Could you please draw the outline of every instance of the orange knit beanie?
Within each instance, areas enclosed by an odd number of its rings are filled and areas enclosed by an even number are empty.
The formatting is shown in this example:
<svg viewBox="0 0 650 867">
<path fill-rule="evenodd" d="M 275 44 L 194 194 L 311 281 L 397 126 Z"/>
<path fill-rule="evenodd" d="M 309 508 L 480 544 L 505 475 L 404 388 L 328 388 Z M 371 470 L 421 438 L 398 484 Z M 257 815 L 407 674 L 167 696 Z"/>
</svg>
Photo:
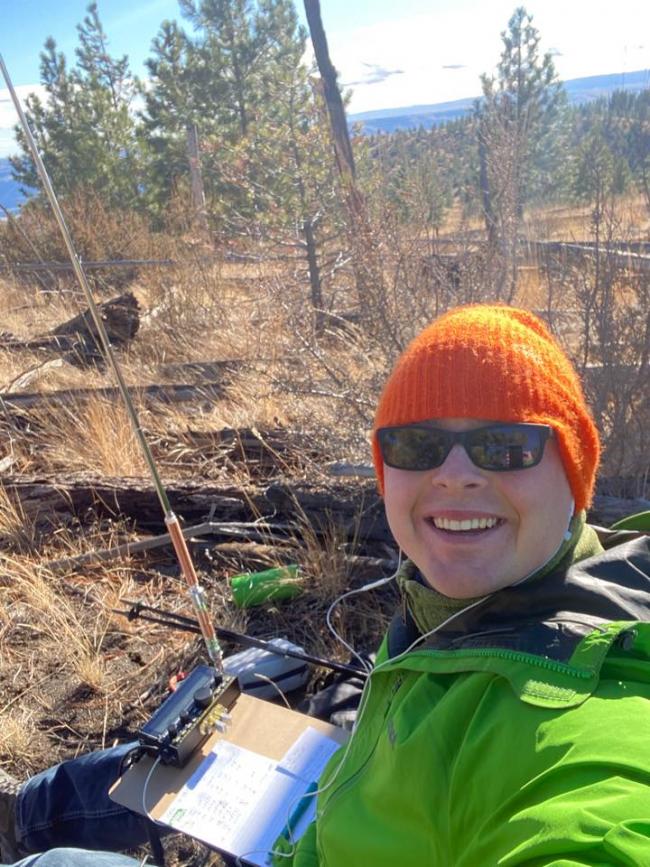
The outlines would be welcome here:
<svg viewBox="0 0 650 867">
<path fill-rule="evenodd" d="M 375 434 L 377 428 L 439 418 L 467 418 L 547 424 L 553 428 L 577 512 L 588 507 L 592 498 L 600 452 L 598 433 L 587 406 L 578 377 L 567 356 L 539 318 L 525 310 L 499 305 L 478 304 L 453 309 L 435 321 L 415 338 L 400 357 L 384 388 L 376 413 L 372 442 L 374 461 L 380 489 L 383 494 L 383 463 Z"/>
</svg>

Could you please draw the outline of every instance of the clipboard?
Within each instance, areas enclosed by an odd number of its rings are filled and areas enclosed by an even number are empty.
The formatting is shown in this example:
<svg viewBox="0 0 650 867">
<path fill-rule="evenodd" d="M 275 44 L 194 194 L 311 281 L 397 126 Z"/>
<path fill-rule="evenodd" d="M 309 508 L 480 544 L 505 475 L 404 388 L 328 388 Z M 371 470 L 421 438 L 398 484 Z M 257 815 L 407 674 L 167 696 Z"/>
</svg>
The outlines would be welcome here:
<svg viewBox="0 0 650 867">
<path fill-rule="evenodd" d="M 222 740 L 278 763 L 310 728 L 341 745 L 347 743 L 350 733 L 338 727 L 266 701 L 242 693 L 238 698 L 231 712 L 232 721 L 225 735 L 214 732 L 183 768 L 158 764 L 147 785 L 146 804 L 148 813 L 158 821 L 163 817 L 185 784 L 193 778 L 199 767 Z M 109 794 L 113 801 L 143 815 L 142 798 L 144 786 L 155 759 L 145 755 L 123 775 L 110 789 Z"/>
</svg>

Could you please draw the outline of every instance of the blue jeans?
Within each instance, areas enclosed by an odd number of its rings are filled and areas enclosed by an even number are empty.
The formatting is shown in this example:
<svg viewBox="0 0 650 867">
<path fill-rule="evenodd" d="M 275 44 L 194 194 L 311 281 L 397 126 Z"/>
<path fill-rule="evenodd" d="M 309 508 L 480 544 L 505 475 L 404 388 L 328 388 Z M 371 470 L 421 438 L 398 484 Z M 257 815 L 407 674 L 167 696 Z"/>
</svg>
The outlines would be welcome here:
<svg viewBox="0 0 650 867">
<path fill-rule="evenodd" d="M 15 863 L 12 867 L 138 867 L 140 862 L 126 856 L 108 852 L 99 852 L 70 848 L 58 848 L 42 854 L 31 855 Z"/>
<path fill-rule="evenodd" d="M 148 842 L 147 820 L 110 800 L 107 790 L 120 775 L 124 760 L 135 744 L 125 744 L 114 748 L 90 753 L 55 766 L 29 779 L 19 792 L 16 810 L 16 834 L 21 851 L 46 854 L 30 855 L 17 863 L 22 867 L 125 867 L 137 867 L 139 862 L 126 856 L 97 850 L 128 849 Z"/>
</svg>

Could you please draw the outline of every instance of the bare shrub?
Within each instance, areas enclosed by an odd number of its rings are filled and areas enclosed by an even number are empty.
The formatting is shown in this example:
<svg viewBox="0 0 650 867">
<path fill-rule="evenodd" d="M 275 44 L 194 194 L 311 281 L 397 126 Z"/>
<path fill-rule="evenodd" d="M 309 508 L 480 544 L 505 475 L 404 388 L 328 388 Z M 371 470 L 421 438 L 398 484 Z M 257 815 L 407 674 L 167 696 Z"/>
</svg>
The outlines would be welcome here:
<svg viewBox="0 0 650 867">
<path fill-rule="evenodd" d="M 544 267 L 547 286 L 546 315 L 572 357 L 581 376 L 604 446 L 601 474 L 607 485 L 607 493 L 619 496 L 644 497 L 648 495 L 650 440 L 650 406 L 647 389 L 650 349 L 650 270 L 645 261 L 637 260 L 625 253 L 620 242 L 627 232 L 614 198 L 605 198 L 592 212 L 593 249 L 567 249 Z"/>
<path fill-rule="evenodd" d="M 123 212 L 107 207 L 97 195 L 89 191 L 77 191 L 61 203 L 78 255 L 85 261 L 99 261 L 117 259 L 141 259 L 165 257 L 165 239 L 150 233 L 146 218 L 133 211 Z M 0 247 L 4 264 L 11 266 L 23 262 L 68 262 L 68 255 L 57 224 L 48 204 L 40 200 L 32 200 L 25 205 L 15 220 L 0 223 Z M 94 271 L 93 282 L 100 291 L 104 288 L 113 291 L 132 282 L 137 269 L 127 267 L 100 273 Z M 75 278 L 71 271 L 48 270 L 39 272 L 39 282 L 42 288 L 57 290 L 65 288 L 76 290 Z"/>
</svg>

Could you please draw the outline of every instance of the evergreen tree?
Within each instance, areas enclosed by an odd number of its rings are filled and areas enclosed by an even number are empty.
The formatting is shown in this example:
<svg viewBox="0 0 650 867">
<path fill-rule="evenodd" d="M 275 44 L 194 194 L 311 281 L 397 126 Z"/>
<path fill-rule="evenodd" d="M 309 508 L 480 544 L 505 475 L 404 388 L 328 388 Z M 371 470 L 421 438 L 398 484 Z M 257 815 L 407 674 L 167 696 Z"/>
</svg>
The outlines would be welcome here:
<svg viewBox="0 0 650 867">
<path fill-rule="evenodd" d="M 134 93 L 134 86 L 126 56 L 115 60 L 108 52 L 108 41 L 100 21 L 96 3 L 91 3 L 84 21 L 78 27 L 80 45 L 77 51 L 77 66 L 69 70 L 64 54 L 57 52 L 55 40 L 48 38 L 41 56 L 41 81 L 47 94 L 46 102 L 32 94 L 27 100 L 26 113 L 36 141 L 55 188 L 67 194 L 84 187 L 99 196 L 107 205 L 127 208 L 138 204 L 141 155 L 141 145 L 130 109 Z M 11 159 L 15 180 L 29 186 L 38 187 L 37 176 L 22 130 L 17 127 L 16 136 L 23 153 Z"/>
<path fill-rule="evenodd" d="M 184 183 L 189 169 L 185 143 L 189 126 L 197 128 L 208 209 L 215 227 L 228 232 L 239 231 L 242 226 L 263 223 L 273 195 L 280 195 L 282 181 L 278 168 L 282 135 L 288 133 L 287 110 L 292 110 L 310 94 L 302 61 L 306 39 L 290 0 L 201 0 L 181 0 L 181 11 L 194 30 L 189 36 L 176 25 L 165 23 L 153 45 L 153 55 L 148 62 L 150 83 L 145 95 L 144 125 L 151 139 L 153 154 L 150 187 L 161 204 L 173 189 Z M 298 81 L 303 95 L 297 101 Z"/>
<path fill-rule="evenodd" d="M 180 0 L 181 12 L 201 36 L 194 41 L 195 62 L 195 81 L 211 91 L 213 103 L 212 108 L 222 128 L 230 127 L 234 140 L 246 136 L 261 99 L 261 92 L 259 86 L 260 68 L 265 60 L 264 44 L 256 32 L 256 17 L 250 0 Z M 200 68 L 204 72 L 203 77 L 196 74 Z"/>
<path fill-rule="evenodd" d="M 483 97 L 475 106 L 479 157 L 479 186 L 488 240 L 489 269 L 496 294 L 512 301 L 517 285 L 517 244 L 524 205 L 537 187 L 537 193 L 545 188 L 559 163 L 554 132 L 565 99 L 550 54 L 540 55 L 538 30 L 532 25 L 532 18 L 523 7 L 518 7 L 509 20 L 507 30 L 502 33 L 503 49 L 495 78 L 483 74 L 481 78 Z"/>
<path fill-rule="evenodd" d="M 614 196 L 622 194 L 627 187 L 630 179 L 629 167 L 624 155 L 611 146 L 608 140 L 607 128 L 605 124 L 601 123 L 593 126 L 581 140 L 577 150 L 573 192 L 577 199 L 591 204 L 593 209 L 593 219 L 600 221 L 607 205 L 611 202 Z"/>
<path fill-rule="evenodd" d="M 650 212 L 650 90 L 646 89 L 636 94 L 623 91 L 615 91 L 610 98 L 608 108 L 608 142 L 614 154 L 620 160 L 624 160 L 630 177 L 634 180 L 645 199 L 646 205 Z"/>
<path fill-rule="evenodd" d="M 508 29 L 502 33 L 503 49 L 495 78 L 485 75 L 481 77 L 483 96 L 476 109 L 479 123 L 479 143 L 484 152 L 484 192 L 488 192 L 494 208 L 498 201 L 508 200 L 516 221 L 521 218 L 524 204 L 534 195 L 548 190 L 560 162 L 557 128 L 566 101 L 550 53 L 541 54 L 539 33 L 532 23 L 532 16 L 522 7 L 518 7 L 508 22 Z"/>
<path fill-rule="evenodd" d="M 152 43 L 152 55 L 145 62 L 149 73 L 147 85 L 141 89 L 146 105 L 141 117 L 148 144 L 147 180 L 145 193 L 151 212 L 161 215 L 165 210 L 173 193 L 187 180 L 189 173 L 188 151 L 188 129 L 195 123 L 205 128 L 205 117 L 211 116 L 201 104 L 200 72 L 194 64 L 190 41 L 176 22 L 164 21 Z"/>
</svg>

